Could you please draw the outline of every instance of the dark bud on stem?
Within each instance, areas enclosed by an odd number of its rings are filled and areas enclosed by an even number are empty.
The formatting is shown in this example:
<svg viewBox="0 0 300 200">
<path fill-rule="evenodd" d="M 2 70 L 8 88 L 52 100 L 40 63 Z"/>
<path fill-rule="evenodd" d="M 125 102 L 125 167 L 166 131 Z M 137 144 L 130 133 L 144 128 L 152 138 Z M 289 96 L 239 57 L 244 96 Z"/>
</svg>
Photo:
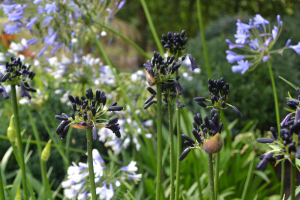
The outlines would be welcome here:
<svg viewBox="0 0 300 200">
<path fill-rule="evenodd" d="M 147 104 L 151 101 L 152 101 L 155 96 L 156 95 L 153 95 L 149 97 L 145 102 L 145 104 Z"/>
<path fill-rule="evenodd" d="M 68 95 L 68 97 L 71 102 L 71 103 L 75 103 L 75 100 L 73 96 L 72 95 Z"/>
<path fill-rule="evenodd" d="M 149 87 L 147 89 L 152 95 L 156 95 L 157 94 L 155 90 L 153 88 Z"/>
<path fill-rule="evenodd" d="M 86 97 L 89 99 L 93 99 L 93 93 L 91 88 L 87 88 L 86 91 Z"/>
<path fill-rule="evenodd" d="M 182 153 L 179 158 L 179 161 L 181 161 L 187 156 L 190 151 L 190 147 L 189 147 L 185 149 Z"/>
<path fill-rule="evenodd" d="M 109 107 L 114 106 L 118 105 L 117 104 L 117 102 L 113 102 Z"/>
<path fill-rule="evenodd" d="M 118 122 L 118 117 L 113 117 L 109 120 L 109 124 L 114 124 Z"/>
<path fill-rule="evenodd" d="M 193 100 L 197 102 L 200 102 L 205 101 L 205 98 L 203 97 L 195 97 Z"/>
<path fill-rule="evenodd" d="M 182 137 L 186 140 L 192 143 L 193 144 L 195 144 L 195 141 L 186 135 L 185 134 L 181 134 Z"/>
<path fill-rule="evenodd" d="M 108 107 L 108 110 L 106 111 L 119 111 L 123 110 L 123 107 L 121 106 L 112 106 Z"/>
<path fill-rule="evenodd" d="M 55 115 L 55 118 L 59 120 L 68 120 L 68 118 L 64 116 L 59 115 Z"/>
<path fill-rule="evenodd" d="M 146 109 L 152 105 L 154 103 L 158 103 L 156 101 L 152 101 L 150 102 L 144 106 L 144 109 Z"/>
<path fill-rule="evenodd" d="M 242 116 L 241 112 L 234 106 L 232 106 L 232 108 L 236 114 L 240 117 Z"/>
<path fill-rule="evenodd" d="M 199 134 L 198 133 L 195 129 L 192 129 L 192 132 L 194 136 L 198 142 L 199 143 L 201 143 L 201 139 Z"/>
<path fill-rule="evenodd" d="M 259 138 L 258 137 L 257 142 L 262 143 L 271 143 L 274 141 L 272 139 L 268 138 Z"/>
<path fill-rule="evenodd" d="M 95 125 L 92 130 L 92 137 L 93 141 L 97 140 L 97 135 L 98 137 L 97 130 L 96 126 Z"/>
</svg>

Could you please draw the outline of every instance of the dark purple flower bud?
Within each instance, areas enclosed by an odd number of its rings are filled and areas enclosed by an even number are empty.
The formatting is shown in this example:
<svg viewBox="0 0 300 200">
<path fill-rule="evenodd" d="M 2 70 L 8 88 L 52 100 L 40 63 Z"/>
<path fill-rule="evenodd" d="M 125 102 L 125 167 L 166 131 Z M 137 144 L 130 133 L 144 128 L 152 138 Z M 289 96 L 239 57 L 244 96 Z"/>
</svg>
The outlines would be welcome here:
<svg viewBox="0 0 300 200">
<path fill-rule="evenodd" d="M 205 126 L 209 129 L 211 129 L 208 117 L 206 115 L 204 118 Z"/>
<path fill-rule="evenodd" d="M 288 114 L 280 124 L 281 127 L 286 127 L 286 123 L 290 120 L 292 113 Z"/>
<path fill-rule="evenodd" d="M 0 86 L 0 93 L 2 93 L 4 99 L 8 99 L 9 97 L 9 96 L 6 91 L 4 87 L 1 85 Z"/>
<path fill-rule="evenodd" d="M 241 112 L 234 106 L 232 106 L 232 108 L 236 114 L 240 117 L 242 116 Z"/>
<path fill-rule="evenodd" d="M 87 114 L 84 114 L 84 119 L 86 122 L 87 118 Z"/>
<path fill-rule="evenodd" d="M 194 114 L 194 120 L 198 126 L 200 126 L 202 122 L 201 121 L 196 114 L 195 116 Z"/>
<path fill-rule="evenodd" d="M 30 88 L 25 88 L 26 90 L 32 92 L 36 92 L 37 90 L 33 88 L 32 88 L 28 87 Z"/>
<path fill-rule="evenodd" d="M 187 36 L 184 40 L 183 44 L 186 45 L 187 41 L 188 41 L 188 37 Z"/>
<path fill-rule="evenodd" d="M 59 135 L 60 139 L 64 139 L 67 134 L 68 130 L 69 130 L 69 126 L 67 124 L 63 129 L 63 130 Z"/>
<path fill-rule="evenodd" d="M 193 144 L 195 144 L 195 141 L 186 135 L 185 134 L 181 134 L 182 137 L 186 140 L 192 143 Z"/>
<path fill-rule="evenodd" d="M 1 82 L 5 82 L 10 76 L 11 72 L 8 72 L 2 77 Z"/>
<path fill-rule="evenodd" d="M 192 132 L 194 136 L 198 142 L 199 143 L 201 143 L 201 139 L 200 136 L 196 130 L 197 129 L 192 129 Z"/>
<path fill-rule="evenodd" d="M 204 103 L 199 101 L 198 104 L 199 105 L 203 107 L 206 107 L 206 103 L 205 105 Z"/>
<path fill-rule="evenodd" d="M 59 134 L 63 132 L 64 128 L 69 122 L 70 121 L 64 120 L 58 125 L 58 126 L 56 130 L 56 133 Z"/>
<path fill-rule="evenodd" d="M 117 104 L 117 102 L 113 102 L 109 107 L 114 106 L 118 105 Z"/>
<path fill-rule="evenodd" d="M 92 130 L 92 137 L 93 141 L 96 141 L 98 136 L 97 131 L 97 129 L 95 125 Z"/>
<path fill-rule="evenodd" d="M 291 143 L 288 145 L 288 149 L 289 153 L 294 152 L 296 152 L 296 148 L 294 143 Z"/>
<path fill-rule="evenodd" d="M 106 96 L 104 91 L 101 91 L 100 98 L 100 102 L 103 103 L 103 107 L 105 105 L 106 101 Z"/>
<path fill-rule="evenodd" d="M 164 34 L 162 34 L 162 37 L 164 41 L 167 41 L 168 39 L 166 35 Z"/>
<path fill-rule="evenodd" d="M 197 123 L 194 121 L 193 120 L 192 124 L 194 128 L 194 129 L 199 130 Z"/>
<path fill-rule="evenodd" d="M 93 93 L 91 88 L 87 88 L 86 91 L 86 97 L 89 99 L 93 99 Z"/>
<path fill-rule="evenodd" d="M 153 88 L 149 87 L 147 89 L 152 95 L 156 95 L 157 94 L 155 90 Z"/>
<path fill-rule="evenodd" d="M 221 122 L 218 127 L 218 132 L 221 133 L 223 127 L 223 123 Z"/>
<path fill-rule="evenodd" d="M 200 102 L 205 101 L 205 98 L 203 97 L 196 97 L 192 99 L 195 100 L 193 101 Z"/>
<path fill-rule="evenodd" d="M 209 120 L 209 124 L 212 130 L 216 130 L 214 131 L 218 132 L 218 129 L 214 122 L 211 120 Z"/>
<path fill-rule="evenodd" d="M 100 93 L 102 93 L 98 90 L 96 90 L 96 101 L 100 101 Z"/>
<path fill-rule="evenodd" d="M 193 147 L 195 145 L 193 144 L 192 143 L 188 141 L 184 141 L 184 144 L 189 145 L 187 146 Z"/>
<path fill-rule="evenodd" d="M 68 120 L 68 118 L 64 116 L 60 115 L 55 115 L 55 118 L 59 120 Z"/>
<path fill-rule="evenodd" d="M 190 151 L 190 147 L 189 147 L 185 149 L 182 153 L 179 158 L 179 161 L 181 161 L 187 156 Z"/>
<path fill-rule="evenodd" d="M 287 100 L 287 104 L 290 108 L 295 109 L 297 109 L 297 107 L 299 103 L 299 101 L 295 100 L 290 99 L 292 100 Z"/>
<path fill-rule="evenodd" d="M 119 111 L 123 110 L 123 107 L 121 106 L 112 106 L 108 107 L 108 110 L 106 111 Z"/>
<path fill-rule="evenodd" d="M 273 155 L 273 152 L 266 154 L 258 164 L 256 167 L 257 169 L 261 171 L 265 171 L 266 168 L 268 163 L 271 159 Z"/>
<path fill-rule="evenodd" d="M 76 108 L 76 104 L 74 103 L 72 103 L 72 108 L 74 111 L 75 113 L 77 109 Z"/>
<path fill-rule="evenodd" d="M 194 59 L 191 55 L 190 53 L 188 56 L 190 60 L 192 69 L 193 71 L 197 68 L 198 68 L 196 63 Z"/>
<path fill-rule="evenodd" d="M 273 139 L 267 138 L 259 138 L 258 137 L 257 142 L 262 143 L 272 143 L 273 141 Z"/>
<path fill-rule="evenodd" d="M 210 113 L 210 117 L 211 119 L 215 116 L 215 112 L 216 113 L 214 109 L 212 109 Z"/>
<path fill-rule="evenodd" d="M 107 128 L 113 131 L 113 134 L 114 132 L 119 139 L 121 136 L 120 130 L 119 132 L 120 127 L 117 125 L 120 125 L 116 123 L 114 124 L 106 124 L 106 128 Z"/>
<path fill-rule="evenodd" d="M 198 120 L 199 118 L 202 125 L 203 122 L 202 119 L 202 115 L 201 117 L 200 113 L 197 113 Z"/>
<path fill-rule="evenodd" d="M 92 107 L 91 110 L 94 117 L 96 115 L 96 111 L 95 107 Z"/>
<path fill-rule="evenodd" d="M 155 96 L 156 95 L 153 95 L 149 97 L 145 102 L 145 104 L 147 104 L 151 101 L 152 101 Z"/>
<path fill-rule="evenodd" d="M 27 90 L 26 90 L 23 82 L 21 81 L 20 80 L 21 93 L 21 97 L 25 97 L 25 96 L 29 98 L 30 100 L 31 98 L 31 97 Z"/>
<path fill-rule="evenodd" d="M 72 95 L 68 95 L 68 99 L 72 102 L 70 103 L 75 103 L 75 100 L 73 96 Z"/>
<path fill-rule="evenodd" d="M 181 108 L 185 107 L 185 104 L 181 104 L 183 103 L 179 100 L 181 99 L 177 99 L 176 101 L 179 108 Z"/>
<path fill-rule="evenodd" d="M 71 116 L 73 120 L 75 120 L 75 116 L 74 113 L 71 113 Z"/>
<path fill-rule="evenodd" d="M 183 38 L 186 32 L 187 31 L 183 30 L 180 35 L 180 37 L 182 37 Z"/>
<path fill-rule="evenodd" d="M 300 147 L 299 145 L 296 151 L 296 155 L 295 155 L 297 159 L 300 159 Z"/>
<path fill-rule="evenodd" d="M 158 103 L 155 101 L 151 101 L 143 107 L 145 108 L 143 109 L 146 109 L 152 105 L 154 103 Z"/>
<path fill-rule="evenodd" d="M 109 120 L 109 124 L 114 124 L 118 122 L 118 117 L 113 117 Z"/>
<path fill-rule="evenodd" d="M 178 95 L 180 95 L 184 93 L 183 89 L 180 84 L 177 80 L 174 80 L 176 87 L 177 87 Z"/>
</svg>

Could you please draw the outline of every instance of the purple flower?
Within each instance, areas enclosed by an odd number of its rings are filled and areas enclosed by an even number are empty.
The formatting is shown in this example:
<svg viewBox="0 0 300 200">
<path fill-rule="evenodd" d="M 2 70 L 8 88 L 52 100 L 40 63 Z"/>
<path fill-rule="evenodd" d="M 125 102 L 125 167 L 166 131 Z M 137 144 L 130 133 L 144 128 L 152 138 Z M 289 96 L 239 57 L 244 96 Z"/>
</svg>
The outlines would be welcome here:
<svg viewBox="0 0 300 200">
<path fill-rule="evenodd" d="M 45 5 L 45 9 L 48 15 L 52 13 L 52 12 L 55 13 L 56 11 L 56 2 L 55 1 L 51 4 L 47 4 Z"/>
<path fill-rule="evenodd" d="M 229 49 L 240 48 L 244 48 L 244 45 L 240 44 L 229 44 Z"/>
<path fill-rule="evenodd" d="M 37 8 L 38 14 L 42 14 L 46 12 L 43 6 L 38 6 L 38 10 Z"/>
<path fill-rule="evenodd" d="M 284 127 L 286 123 L 290 120 L 292 113 L 288 114 L 280 124 L 281 127 Z"/>
<path fill-rule="evenodd" d="M 269 24 L 269 22 L 263 18 L 260 14 L 256 14 L 256 16 L 254 18 L 254 25 L 257 25 L 262 24 L 264 27 L 265 24 Z"/>
<path fill-rule="evenodd" d="M 263 62 L 265 62 L 271 57 L 267 56 L 263 56 L 263 60 L 262 58 Z"/>
<path fill-rule="evenodd" d="M 232 70 L 234 73 L 241 72 L 241 74 L 244 74 L 248 69 L 250 65 L 251 67 L 252 63 L 248 63 L 248 60 L 244 61 L 245 60 L 240 60 L 239 62 L 238 60 L 238 65 L 236 65 L 232 66 Z"/>
<path fill-rule="evenodd" d="M 299 53 L 300 55 L 300 43 L 299 41 L 297 45 L 291 45 L 288 47 L 296 51 L 298 55 Z"/>
<path fill-rule="evenodd" d="M 19 25 L 17 24 L 13 24 L 15 25 L 5 25 L 4 30 L 5 33 L 8 34 L 12 35 L 18 32 L 21 32 L 20 28 L 19 30 Z"/>
<path fill-rule="evenodd" d="M 272 29 L 272 34 L 273 40 L 275 40 L 278 33 L 278 27 L 276 26 L 275 25 L 273 31 Z"/>
<path fill-rule="evenodd" d="M 118 6 L 118 9 L 121 9 L 124 5 L 126 1 L 124 0 L 125 1 L 121 1 Z"/>
<path fill-rule="evenodd" d="M 2 7 L 5 14 L 7 14 L 13 10 L 16 6 L 15 4 L 11 5 L 9 5 L 1 4 L 1 8 Z"/>
<path fill-rule="evenodd" d="M 54 56 L 56 51 L 63 47 L 65 45 L 62 43 L 60 44 L 55 47 L 54 48 L 51 53 L 52 56 Z"/>
<path fill-rule="evenodd" d="M 237 33 L 233 36 L 237 39 L 234 41 L 238 44 L 245 44 L 247 38 L 251 36 L 245 32 L 241 30 L 237 30 Z"/>
<path fill-rule="evenodd" d="M 46 44 L 53 45 L 55 41 L 57 34 L 57 32 L 54 32 L 51 36 L 49 35 L 50 36 L 45 36 L 44 39 L 44 44 Z"/>
<path fill-rule="evenodd" d="M 231 54 L 227 54 L 226 59 L 227 59 L 229 63 L 233 63 L 241 60 L 245 58 L 244 56 L 240 55 L 236 55 L 229 53 Z"/>
<path fill-rule="evenodd" d="M 291 39 L 288 39 L 285 46 L 287 47 L 287 45 L 288 47 L 291 41 Z"/>
<path fill-rule="evenodd" d="M 271 37 L 267 39 L 264 44 L 264 47 L 269 46 L 269 45 L 271 41 L 272 37 Z"/>
<path fill-rule="evenodd" d="M 240 30 L 247 31 L 252 28 L 254 27 L 251 25 L 246 24 L 241 22 L 240 19 L 238 19 L 236 25 L 237 25 L 237 29 Z"/>
<path fill-rule="evenodd" d="M 8 99 L 9 97 L 9 96 L 6 91 L 4 87 L 1 85 L 0 86 L 0 93 L 2 93 L 4 99 Z"/>
<path fill-rule="evenodd" d="M 13 13 L 8 13 L 7 16 L 8 14 L 8 19 L 11 21 L 18 21 L 22 19 L 23 18 L 22 13 L 23 15 L 23 11 L 21 9 L 18 13 L 18 11 L 11 12 Z"/>
<path fill-rule="evenodd" d="M 31 96 L 26 89 L 24 84 L 21 80 L 20 82 L 21 92 L 21 97 L 26 97 L 27 96 L 30 100 L 31 98 Z"/>
<path fill-rule="evenodd" d="M 42 22 L 44 24 L 43 27 L 47 26 L 48 24 L 49 23 L 50 23 L 53 18 L 52 16 L 47 16 L 47 18 L 46 16 Z"/>
<path fill-rule="evenodd" d="M 34 24 L 38 19 L 38 17 L 33 17 L 35 18 L 31 18 L 29 22 L 27 23 L 26 28 L 27 30 L 31 30 L 33 25 L 34 25 Z"/>
<path fill-rule="evenodd" d="M 225 42 L 229 44 L 234 44 L 228 39 L 226 39 Z"/>
<path fill-rule="evenodd" d="M 27 40 L 27 44 L 32 45 L 38 42 L 40 40 L 36 38 L 37 39 L 33 39 Z"/>
<path fill-rule="evenodd" d="M 32 2 L 36 5 L 37 5 L 41 2 L 43 1 L 41 0 L 35 0 Z"/>
<path fill-rule="evenodd" d="M 46 46 L 41 49 L 41 50 L 37 55 L 38 57 L 42 56 L 48 47 L 48 45 L 46 45 Z"/>
</svg>

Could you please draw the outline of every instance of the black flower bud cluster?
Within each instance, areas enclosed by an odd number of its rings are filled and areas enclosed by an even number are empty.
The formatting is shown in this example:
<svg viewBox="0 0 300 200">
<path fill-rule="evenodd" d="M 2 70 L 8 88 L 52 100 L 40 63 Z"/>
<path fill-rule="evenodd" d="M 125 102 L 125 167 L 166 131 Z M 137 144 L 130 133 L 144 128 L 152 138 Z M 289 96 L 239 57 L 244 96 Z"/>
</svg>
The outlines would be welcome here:
<svg viewBox="0 0 300 200">
<path fill-rule="evenodd" d="M 163 82 L 170 79 L 170 77 L 181 65 L 181 63 L 179 62 L 174 61 L 175 57 L 176 56 L 169 57 L 169 55 L 165 61 L 162 56 L 158 53 L 154 51 L 154 56 L 151 61 L 149 60 L 144 64 L 147 82 L 151 86 L 155 85 L 155 83 L 159 82 Z"/>
<path fill-rule="evenodd" d="M 0 91 L 5 99 L 6 99 L 10 98 L 5 89 L 2 85 L 2 83 L 6 83 L 8 85 L 20 85 L 21 89 L 21 97 L 25 97 L 25 96 L 31 99 L 31 94 L 30 96 L 29 91 L 32 92 L 36 92 L 36 90 L 30 87 L 29 83 L 28 82 L 34 78 L 35 74 L 34 72 L 30 71 L 31 65 L 25 66 L 20 60 L 20 58 L 17 59 L 13 57 L 11 57 L 11 63 L 7 62 L 5 63 L 6 67 L 6 73 L 4 74 L 0 73 Z"/>
<path fill-rule="evenodd" d="M 276 162 L 276 160 L 277 159 L 273 158 L 273 152 L 271 152 L 269 153 L 263 154 L 259 157 L 261 161 L 260 161 L 256 167 L 257 169 L 261 171 L 265 171 L 266 168 L 268 163 L 271 162 Z"/>
<path fill-rule="evenodd" d="M 300 89 L 298 86 L 297 90 L 298 94 L 298 100 L 292 99 L 287 100 L 287 105 L 292 109 L 296 110 L 299 104 L 300 100 Z"/>
<path fill-rule="evenodd" d="M 184 30 L 180 33 L 176 33 L 168 32 L 167 36 L 164 34 L 162 34 L 162 38 L 161 42 L 164 47 L 171 55 L 176 55 L 174 56 L 180 57 L 185 49 L 185 46 L 188 40 L 188 37 L 184 37 L 186 31 Z"/>
<path fill-rule="evenodd" d="M 299 108 L 298 108 L 295 115 L 295 119 L 291 119 L 291 114 L 288 114 L 285 118 L 281 123 L 280 125 L 282 128 L 280 131 L 280 139 L 278 138 L 278 134 L 275 128 L 273 127 L 270 128 L 271 134 L 271 138 L 260 138 L 256 140 L 260 143 L 272 143 L 281 147 L 281 150 L 279 154 L 278 153 L 274 154 L 274 159 L 279 159 L 277 160 L 283 159 L 285 154 L 289 155 L 293 152 L 295 153 L 295 157 L 299 159 L 300 159 L 300 144 L 299 140 L 300 136 L 300 112 Z M 266 162 L 271 160 L 269 159 L 262 159 L 262 161 L 257 165 L 257 169 L 264 171 L 266 167 L 261 167 L 261 162 Z M 277 145 L 280 143 L 282 145 Z M 273 156 L 273 152 L 272 154 L 271 158 Z M 298 140 L 298 145 L 297 143 Z"/>
<path fill-rule="evenodd" d="M 123 107 L 117 106 L 117 102 L 114 102 L 109 106 L 107 110 L 103 109 L 106 103 L 106 96 L 103 90 L 102 92 L 97 89 L 94 96 L 92 90 L 93 89 L 89 88 L 86 91 L 86 98 L 82 95 L 80 99 L 77 95 L 74 99 L 74 97 L 70 95 L 68 97 L 71 103 L 74 113 L 71 114 L 71 117 L 63 113 L 62 115 L 56 115 L 55 118 L 59 120 L 63 120 L 56 130 L 56 132 L 62 140 L 66 136 L 68 129 L 69 125 L 75 128 L 81 129 L 85 129 L 92 126 L 93 140 L 97 140 L 97 127 L 103 127 L 107 128 L 111 130 L 115 133 L 117 137 L 122 137 L 119 130 L 120 128 L 118 122 L 118 118 L 116 117 L 112 118 L 108 123 L 104 125 L 100 124 L 100 120 L 99 120 L 102 115 L 108 111 L 119 111 L 123 110 Z M 76 112 L 79 113 L 75 116 Z"/>
<path fill-rule="evenodd" d="M 189 147 L 184 150 L 181 155 L 179 159 L 180 161 L 184 159 L 188 154 L 191 148 L 199 148 L 201 149 L 204 143 L 217 134 L 221 133 L 223 127 L 223 123 L 219 123 L 218 114 L 213 108 L 211 111 L 210 119 L 207 115 L 206 117 L 205 115 L 204 120 L 202 117 L 199 113 L 195 115 L 194 116 L 194 120 L 192 123 L 193 126 L 192 133 L 196 139 L 196 141 L 195 141 L 191 138 L 183 134 L 182 133 L 182 137 L 187 141 L 184 141 L 184 144 L 188 145 Z"/>
<path fill-rule="evenodd" d="M 212 106 L 218 108 L 222 109 L 226 108 L 226 103 L 228 99 L 229 87 L 229 83 L 225 83 L 224 78 L 219 79 L 215 80 L 209 78 L 208 81 L 208 88 L 210 92 L 210 102 L 214 105 Z M 199 106 L 206 107 L 208 106 L 204 103 L 207 100 L 203 97 L 195 97 L 193 100 L 197 102 Z M 230 106 L 236 114 L 240 117 L 242 116 L 241 112 L 234 106 L 230 105 Z"/>
</svg>

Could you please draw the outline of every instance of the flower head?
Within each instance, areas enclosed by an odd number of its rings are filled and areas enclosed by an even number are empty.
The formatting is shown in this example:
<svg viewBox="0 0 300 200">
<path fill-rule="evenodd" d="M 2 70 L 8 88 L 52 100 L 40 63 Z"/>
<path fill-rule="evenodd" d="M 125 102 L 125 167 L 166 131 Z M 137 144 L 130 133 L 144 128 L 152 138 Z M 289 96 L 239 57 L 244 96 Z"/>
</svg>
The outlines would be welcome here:
<svg viewBox="0 0 300 200">
<path fill-rule="evenodd" d="M 82 95 L 80 99 L 77 95 L 74 99 L 74 97 L 70 95 L 68 97 L 70 101 L 72 106 L 73 112 L 70 117 L 64 113 L 61 115 L 56 115 L 55 118 L 62 121 L 57 128 L 56 132 L 62 140 L 66 135 L 70 126 L 80 129 L 87 129 L 88 127 L 92 127 L 93 136 L 93 140 L 97 140 L 97 129 L 103 127 L 107 128 L 111 130 L 115 133 L 117 137 L 121 137 L 119 130 L 118 118 L 116 117 L 111 118 L 106 124 L 100 123 L 101 117 L 103 115 L 107 112 L 112 111 L 119 111 L 123 110 L 123 107 L 117 106 L 117 102 L 115 102 L 106 109 L 103 108 L 106 104 L 106 94 L 102 91 L 96 90 L 95 96 L 93 93 L 91 88 L 86 89 L 86 98 Z M 78 113 L 76 115 L 73 113 Z"/>
<path fill-rule="evenodd" d="M 244 73 L 249 70 L 253 70 L 261 61 L 265 62 L 269 59 L 271 59 L 271 55 L 276 53 L 282 54 L 284 50 L 290 48 L 295 50 L 300 55 L 300 43 L 297 45 L 290 45 L 289 47 L 290 39 L 287 43 L 287 45 L 279 49 L 275 50 L 272 49 L 279 37 L 282 29 L 282 22 L 279 15 L 277 17 L 278 24 L 271 29 L 271 26 L 264 26 L 270 22 L 265 20 L 261 15 L 257 14 L 254 18 L 254 23 L 252 19 L 250 19 L 248 24 L 243 23 L 238 18 L 237 25 L 237 30 L 234 36 L 236 39 L 235 41 L 236 45 L 227 39 L 226 41 L 229 45 L 229 49 L 237 49 L 238 53 L 230 51 L 226 51 L 227 55 L 227 59 L 230 64 L 236 62 L 239 64 L 231 66 L 234 73 L 239 72 Z"/>
<path fill-rule="evenodd" d="M 11 57 L 11 61 L 10 63 L 6 62 L 5 67 L 6 68 L 4 74 L 0 73 L 0 91 L 5 99 L 9 98 L 9 97 L 3 85 L 19 85 L 21 89 L 21 97 L 25 97 L 31 98 L 31 96 L 28 91 L 32 92 L 36 92 L 36 90 L 30 87 L 29 82 L 34 78 L 35 74 L 34 72 L 30 71 L 31 65 L 26 66 L 21 62 L 20 58 L 17 59 L 13 57 Z"/>
</svg>

